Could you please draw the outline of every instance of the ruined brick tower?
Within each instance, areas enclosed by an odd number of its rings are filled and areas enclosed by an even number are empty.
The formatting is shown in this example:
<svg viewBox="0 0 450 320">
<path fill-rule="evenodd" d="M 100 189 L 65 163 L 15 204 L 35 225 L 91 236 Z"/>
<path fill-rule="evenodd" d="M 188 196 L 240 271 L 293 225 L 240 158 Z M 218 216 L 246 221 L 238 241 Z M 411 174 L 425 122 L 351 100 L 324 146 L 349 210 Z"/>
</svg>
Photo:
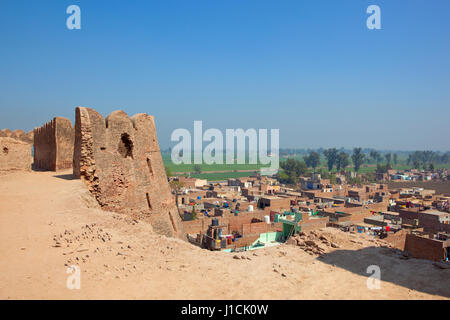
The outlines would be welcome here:
<svg viewBox="0 0 450 320">
<path fill-rule="evenodd" d="M 124 111 L 114 111 L 105 119 L 93 109 L 82 107 L 76 107 L 75 142 L 73 162 L 73 171 L 74 177 L 80 177 L 86 184 L 99 203 L 105 210 L 124 213 L 141 215 L 150 220 L 155 232 L 169 236 L 182 236 L 182 226 L 175 202 L 168 183 L 157 139 L 154 118 L 146 114 L 137 114 L 130 118 Z"/>
<path fill-rule="evenodd" d="M 69 119 L 61 117 L 55 117 L 55 118 L 41 127 L 34 129 L 34 168 L 52 171 L 56 171 L 71 168 L 73 160 L 74 136 L 74 130 L 71 122 Z"/>
</svg>

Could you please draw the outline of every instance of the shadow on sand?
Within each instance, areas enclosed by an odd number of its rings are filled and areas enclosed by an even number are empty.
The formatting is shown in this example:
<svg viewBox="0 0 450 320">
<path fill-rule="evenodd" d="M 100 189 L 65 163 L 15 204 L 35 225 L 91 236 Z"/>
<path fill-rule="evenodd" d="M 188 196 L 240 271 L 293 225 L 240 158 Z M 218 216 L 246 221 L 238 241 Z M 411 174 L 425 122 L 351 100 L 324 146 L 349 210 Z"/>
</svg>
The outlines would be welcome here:
<svg viewBox="0 0 450 320">
<path fill-rule="evenodd" d="M 54 177 L 66 180 L 74 180 L 75 178 L 74 179 L 73 174 L 63 174 L 61 175 L 56 175 L 52 176 Z"/>
<path fill-rule="evenodd" d="M 432 261 L 411 258 L 406 260 L 402 259 L 402 255 L 400 250 L 378 247 L 369 247 L 357 250 L 337 250 L 317 258 L 320 261 L 349 271 L 365 277 L 370 277 L 372 273 L 367 273 L 367 268 L 371 265 L 376 265 L 380 267 L 381 273 L 381 280 L 395 284 L 409 289 L 434 295 L 444 296 L 450 299 L 450 269 L 439 269 L 433 265 Z"/>
</svg>

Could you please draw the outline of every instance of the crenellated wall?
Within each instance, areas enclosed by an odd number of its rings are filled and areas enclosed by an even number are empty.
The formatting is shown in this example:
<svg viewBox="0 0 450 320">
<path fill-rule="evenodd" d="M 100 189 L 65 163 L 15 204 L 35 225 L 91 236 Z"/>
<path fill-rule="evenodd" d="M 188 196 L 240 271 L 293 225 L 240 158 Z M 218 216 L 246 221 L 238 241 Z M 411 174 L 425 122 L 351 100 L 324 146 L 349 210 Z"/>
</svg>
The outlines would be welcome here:
<svg viewBox="0 0 450 320">
<path fill-rule="evenodd" d="M 34 168 L 42 170 L 56 171 L 71 168 L 73 161 L 74 137 L 74 129 L 69 119 L 60 117 L 55 117 L 55 118 L 41 127 L 34 130 Z"/>
<path fill-rule="evenodd" d="M 0 137 L 7 137 L 19 140 L 29 144 L 33 144 L 33 131 L 29 131 L 27 134 L 24 130 L 17 129 L 19 130 L 12 131 L 9 129 L 3 129 L 1 130 L 0 131 Z"/>
</svg>

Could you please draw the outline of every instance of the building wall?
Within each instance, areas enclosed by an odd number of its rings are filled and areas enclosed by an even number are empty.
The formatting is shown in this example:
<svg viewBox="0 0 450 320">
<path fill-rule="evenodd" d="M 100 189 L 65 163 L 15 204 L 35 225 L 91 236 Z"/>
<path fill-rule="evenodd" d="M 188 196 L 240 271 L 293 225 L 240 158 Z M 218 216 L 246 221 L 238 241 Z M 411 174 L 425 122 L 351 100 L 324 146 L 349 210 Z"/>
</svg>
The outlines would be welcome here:
<svg viewBox="0 0 450 320">
<path fill-rule="evenodd" d="M 261 198 L 261 203 L 265 203 L 264 204 L 265 207 L 269 207 L 272 210 L 290 210 L 290 198 L 284 198 L 276 199 L 264 198 L 265 197 Z"/>
<path fill-rule="evenodd" d="M 55 130 L 56 138 L 56 170 L 71 169 L 73 164 L 74 140 L 75 136 L 74 128 L 70 120 L 65 118 L 60 118 L 56 117 L 54 120 L 56 124 L 56 132 Z"/>
<path fill-rule="evenodd" d="M 383 240 L 389 243 L 394 247 L 400 250 L 405 250 L 405 247 L 406 237 L 408 233 L 406 229 L 405 231 L 404 229 L 394 233 L 388 233 L 388 236 L 385 238 Z"/>
<path fill-rule="evenodd" d="M 205 233 L 208 228 L 208 227 L 211 223 L 209 219 L 197 219 L 195 220 L 187 221 L 183 221 L 182 224 L 183 224 L 184 232 L 187 234 L 194 234 L 201 233 L 199 232 Z"/>
<path fill-rule="evenodd" d="M 55 117 L 54 119 L 43 126 L 34 130 L 34 167 L 37 169 L 55 171 L 71 168 L 73 161 L 74 137 L 74 130 L 69 119 L 59 117 Z"/>
<path fill-rule="evenodd" d="M 450 225 L 448 224 L 441 223 L 439 220 L 439 216 L 436 215 L 419 212 L 418 215 L 419 223 L 419 227 L 423 227 L 425 232 L 433 233 L 442 232 L 449 232 L 450 230 Z"/>
<path fill-rule="evenodd" d="M 301 229 L 301 231 L 306 232 L 319 229 L 321 228 L 325 228 L 329 222 L 329 217 L 322 217 L 324 218 L 309 219 L 303 220 L 301 224 L 300 223 Z M 303 217 L 307 216 L 304 213 Z"/>
<path fill-rule="evenodd" d="M 267 212 L 260 210 L 260 211 L 240 213 L 237 217 L 229 214 L 219 218 L 219 224 L 227 226 L 228 232 L 237 231 L 244 235 L 249 234 L 259 233 L 281 229 L 282 225 L 281 223 L 269 224 L 262 222 L 256 222 L 259 221 L 264 221 L 264 216 L 268 215 Z M 186 234 L 205 233 L 211 223 L 212 217 L 202 217 L 192 221 L 183 221 L 184 231 Z"/>
<path fill-rule="evenodd" d="M 41 127 L 34 129 L 34 161 L 33 165 L 35 169 L 47 170 L 54 171 L 56 170 L 56 144 L 55 125 L 55 121 L 52 120 Z"/>
<path fill-rule="evenodd" d="M 407 234 L 405 242 L 405 249 L 412 257 L 422 259 L 426 259 L 436 261 L 440 261 L 444 259 L 444 242 L 438 240 L 430 239 L 414 235 L 415 234 Z"/>
<path fill-rule="evenodd" d="M 31 170 L 31 145 L 13 138 L 5 137 L 0 137 L 0 171 L 18 170 L 22 170 L 27 171 Z"/>
<path fill-rule="evenodd" d="M 170 189 L 162 159 L 156 134 L 154 118 L 146 114 L 137 114 L 130 118 L 124 111 L 114 111 L 105 119 L 93 109 L 78 107 L 76 111 L 75 138 L 75 147 L 73 161 L 73 176 L 81 178 L 103 209 L 110 211 L 137 215 L 150 221 L 155 232 L 169 236 L 184 236 L 183 227 L 175 202 L 175 198 Z"/>
</svg>

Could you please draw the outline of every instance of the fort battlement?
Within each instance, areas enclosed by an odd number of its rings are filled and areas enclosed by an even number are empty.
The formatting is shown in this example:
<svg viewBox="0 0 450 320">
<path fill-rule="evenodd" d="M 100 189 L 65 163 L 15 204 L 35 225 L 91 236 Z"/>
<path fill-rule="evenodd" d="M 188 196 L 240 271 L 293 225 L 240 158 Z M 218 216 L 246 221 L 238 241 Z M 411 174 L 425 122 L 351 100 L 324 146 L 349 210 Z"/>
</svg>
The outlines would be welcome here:
<svg viewBox="0 0 450 320">
<path fill-rule="evenodd" d="M 155 232 L 169 236 L 179 236 L 183 235 L 181 220 L 172 194 L 169 186 L 158 143 L 153 115 L 137 114 L 130 118 L 124 111 L 114 111 L 105 119 L 93 109 L 82 107 L 76 107 L 75 144 L 73 162 L 73 176 L 82 179 L 86 184 L 89 190 L 105 210 L 123 213 L 143 215 L 149 219 Z"/>
<path fill-rule="evenodd" d="M 34 129 L 34 168 L 43 170 L 56 171 L 71 168 L 73 161 L 74 135 L 74 129 L 69 119 L 60 117 L 55 117 L 55 118 L 41 127 Z"/>
</svg>

